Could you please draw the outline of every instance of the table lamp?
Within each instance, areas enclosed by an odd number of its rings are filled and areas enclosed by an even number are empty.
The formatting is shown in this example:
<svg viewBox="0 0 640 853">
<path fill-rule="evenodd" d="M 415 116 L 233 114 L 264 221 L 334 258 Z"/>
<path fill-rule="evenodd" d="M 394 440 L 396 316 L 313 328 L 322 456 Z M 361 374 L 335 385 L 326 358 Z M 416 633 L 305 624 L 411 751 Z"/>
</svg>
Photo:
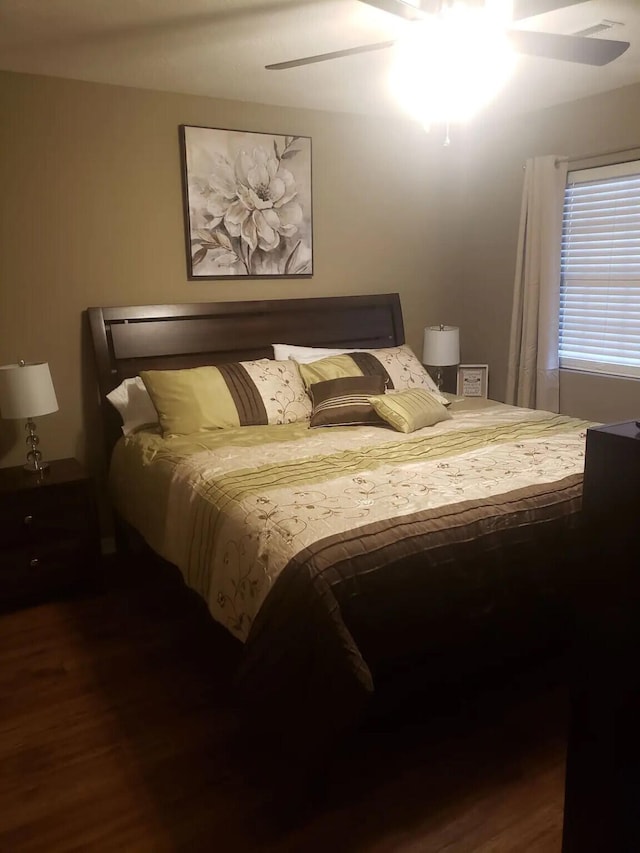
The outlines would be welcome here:
<svg viewBox="0 0 640 853">
<path fill-rule="evenodd" d="M 440 324 L 436 326 L 429 326 L 424 329 L 423 356 L 422 363 L 436 368 L 435 380 L 439 390 L 441 390 L 442 382 L 442 367 L 456 365 L 460 363 L 459 336 L 459 327 Z"/>
<path fill-rule="evenodd" d="M 17 364 L 0 365 L 0 415 L 7 419 L 26 419 L 25 429 L 29 430 L 26 442 L 30 448 L 27 454 L 27 462 L 24 466 L 25 470 L 38 474 L 49 466 L 42 459 L 42 454 L 38 447 L 39 439 L 36 433 L 33 418 L 58 411 L 58 405 L 48 363 L 26 363 L 22 360 Z"/>
</svg>

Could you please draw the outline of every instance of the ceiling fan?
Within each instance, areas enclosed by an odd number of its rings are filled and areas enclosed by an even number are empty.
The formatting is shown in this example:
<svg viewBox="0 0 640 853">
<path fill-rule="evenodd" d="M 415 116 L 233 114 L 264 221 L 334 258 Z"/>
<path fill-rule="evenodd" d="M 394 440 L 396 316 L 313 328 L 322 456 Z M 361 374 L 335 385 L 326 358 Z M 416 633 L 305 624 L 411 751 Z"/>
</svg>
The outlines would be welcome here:
<svg viewBox="0 0 640 853">
<path fill-rule="evenodd" d="M 613 61 L 628 49 L 630 42 L 593 38 L 584 36 L 559 34 L 509 28 L 507 32 L 513 47 L 518 53 L 533 56 L 554 59 L 595 66 L 603 66 Z M 447 0 L 362 0 L 360 1 L 410 21 L 420 21 L 440 12 L 447 4 Z M 390 48 L 394 45 L 395 41 L 383 41 L 267 65 L 267 70 L 282 70 L 331 60 L 362 53 Z M 551 11 L 585 2 L 585 0 L 513 0 L 513 22 Z M 470 5 L 483 5 L 481 0 L 471 0 Z"/>
</svg>

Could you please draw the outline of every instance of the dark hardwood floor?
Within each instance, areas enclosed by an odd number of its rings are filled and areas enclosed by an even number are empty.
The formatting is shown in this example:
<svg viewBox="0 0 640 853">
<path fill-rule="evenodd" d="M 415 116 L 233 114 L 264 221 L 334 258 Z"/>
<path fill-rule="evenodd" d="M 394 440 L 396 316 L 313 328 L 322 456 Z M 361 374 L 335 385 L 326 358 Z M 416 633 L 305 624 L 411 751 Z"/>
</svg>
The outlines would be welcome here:
<svg viewBox="0 0 640 853">
<path fill-rule="evenodd" d="M 276 763 L 249 763 L 230 697 L 230 681 L 239 650 L 174 577 L 163 574 L 153 583 L 154 567 L 114 560 L 105 564 L 98 591 L 0 615 L 0 851 L 234 851 L 255 850 L 482 853 L 526 851 L 558 853 L 561 845 L 567 698 L 563 685 L 543 675 L 528 676 L 501 689 L 436 708 L 428 704 L 408 715 L 373 719 L 349 740 L 315 786 L 309 787 Z"/>
</svg>

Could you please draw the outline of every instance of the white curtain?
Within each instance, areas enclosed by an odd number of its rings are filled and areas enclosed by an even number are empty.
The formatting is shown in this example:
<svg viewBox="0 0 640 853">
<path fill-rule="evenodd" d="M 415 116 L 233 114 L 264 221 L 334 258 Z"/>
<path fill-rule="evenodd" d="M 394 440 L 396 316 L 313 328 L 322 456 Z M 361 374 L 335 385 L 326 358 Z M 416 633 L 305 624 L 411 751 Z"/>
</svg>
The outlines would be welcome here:
<svg viewBox="0 0 640 853">
<path fill-rule="evenodd" d="M 532 158 L 526 162 L 518 242 L 507 381 L 507 402 L 515 405 L 559 412 L 559 367 L 558 344 L 560 296 L 560 276 L 563 206 L 567 172 L 567 160 L 554 155 Z"/>
</svg>

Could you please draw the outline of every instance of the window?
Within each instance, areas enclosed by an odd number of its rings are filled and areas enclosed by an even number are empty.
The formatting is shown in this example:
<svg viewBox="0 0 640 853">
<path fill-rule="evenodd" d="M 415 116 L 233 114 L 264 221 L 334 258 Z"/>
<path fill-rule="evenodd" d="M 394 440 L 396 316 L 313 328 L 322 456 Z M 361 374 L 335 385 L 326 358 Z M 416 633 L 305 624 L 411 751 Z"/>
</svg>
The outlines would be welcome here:
<svg viewBox="0 0 640 853">
<path fill-rule="evenodd" d="M 615 165 L 569 172 L 565 194 L 561 267 L 560 328 L 559 350 L 561 367 L 622 376 L 640 376 L 640 160 Z"/>
</svg>

